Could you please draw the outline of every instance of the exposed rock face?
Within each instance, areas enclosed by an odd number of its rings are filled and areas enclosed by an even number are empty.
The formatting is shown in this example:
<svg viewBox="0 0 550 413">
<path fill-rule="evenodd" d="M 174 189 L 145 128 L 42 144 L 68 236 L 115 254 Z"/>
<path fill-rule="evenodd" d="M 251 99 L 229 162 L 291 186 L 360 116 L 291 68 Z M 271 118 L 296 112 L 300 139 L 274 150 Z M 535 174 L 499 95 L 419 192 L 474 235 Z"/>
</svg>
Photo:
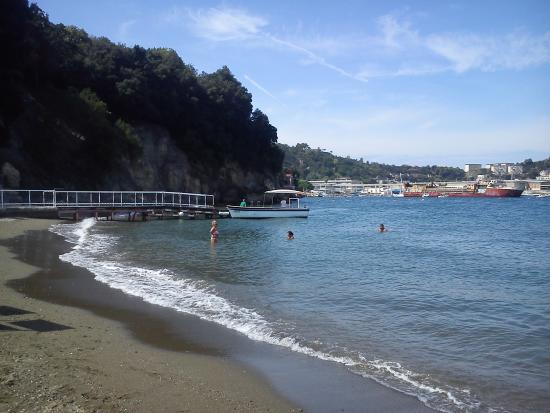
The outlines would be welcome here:
<svg viewBox="0 0 550 413">
<path fill-rule="evenodd" d="M 203 165 L 189 160 L 186 154 L 177 147 L 166 130 L 155 125 L 142 125 L 134 129 L 140 141 L 143 151 L 140 157 L 132 161 L 127 159 L 123 160 L 120 173 L 110 183 L 110 187 L 131 188 L 150 190 L 181 191 L 185 192 L 214 194 L 216 202 L 234 201 L 250 194 L 259 193 L 274 185 L 274 178 L 262 174 L 245 171 L 234 162 L 226 162 L 222 165 Z"/>
<path fill-rule="evenodd" d="M 31 134 L 38 128 L 33 123 L 42 118 L 40 113 L 32 120 L 28 110 L 18 121 L 14 122 L 8 132 L 10 137 L 8 145 L 0 149 L 1 183 L 4 188 L 57 188 L 91 190 L 158 190 L 213 194 L 217 203 L 231 202 L 264 191 L 266 187 L 273 187 L 276 177 L 269 174 L 246 171 L 234 162 L 227 161 L 220 165 L 206 165 L 194 162 L 175 144 L 167 130 L 156 125 L 140 125 L 133 128 L 142 150 L 140 154 L 130 160 L 130 156 L 119 159 L 115 166 L 101 176 L 90 176 L 82 168 L 80 159 L 76 159 L 67 148 L 73 146 L 75 139 L 60 119 L 55 120 L 55 130 L 46 131 L 55 136 L 48 148 L 56 158 L 56 173 L 48 174 L 48 164 L 25 149 L 33 138 Z M 42 130 L 52 122 L 40 122 Z M 30 127 L 21 127 L 22 122 Z"/>
<path fill-rule="evenodd" d="M 4 186 L 12 188 L 18 188 L 20 185 L 20 174 L 18 170 L 14 166 L 8 162 L 6 162 L 2 165 L 1 172 L 1 179 L 0 181 L 3 187 Z"/>
</svg>

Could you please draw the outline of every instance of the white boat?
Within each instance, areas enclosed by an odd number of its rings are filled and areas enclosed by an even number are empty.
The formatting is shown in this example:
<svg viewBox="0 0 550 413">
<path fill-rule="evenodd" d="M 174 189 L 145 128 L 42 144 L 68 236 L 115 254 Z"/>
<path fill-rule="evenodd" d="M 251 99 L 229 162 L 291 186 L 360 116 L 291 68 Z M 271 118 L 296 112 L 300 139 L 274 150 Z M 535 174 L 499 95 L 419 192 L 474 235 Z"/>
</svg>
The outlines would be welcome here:
<svg viewBox="0 0 550 413">
<path fill-rule="evenodd" d="M 232 218 L 247 218 L 251 219 L 272 218 L 307 218 L 309 214 L 309 208 L 305 206 L 301 206 L 298 196 L 302 192 L 288 189 L 278 189 L 276 190 L 266 191 L 264 195 L 264 201 L 263 205 L 238 206 L 230 205 L 226 206 Z M 277 206 L 273 203 L 276 196 L 284 198 Z M 265 198 L 271 194 L 271 204 L 266 207 Z"/>
</svg>

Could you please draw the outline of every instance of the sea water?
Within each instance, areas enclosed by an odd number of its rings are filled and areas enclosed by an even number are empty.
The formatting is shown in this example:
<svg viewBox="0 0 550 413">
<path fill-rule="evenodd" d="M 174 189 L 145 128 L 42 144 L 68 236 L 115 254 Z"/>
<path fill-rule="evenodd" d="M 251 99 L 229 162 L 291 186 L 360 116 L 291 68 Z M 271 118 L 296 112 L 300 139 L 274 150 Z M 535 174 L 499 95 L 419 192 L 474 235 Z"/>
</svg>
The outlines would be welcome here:
<svg viewBox="0 0 550 413">
<path fill-rule="evenodd" d="M 309 219 L 219 220 L 220 240 L 214 245 L 209 240 L 210 221 L 95 222 L 92 218 L 77 224 L 59 225 L 52 230 L 65 236 L 75 247 L 61 259 L 90 270 L 97 280 L 152 303 L 182 311 L 236 330 L 253 340 L 263 341 L 314 357 L 341 363 L 354 373 L 415 396 L 429 406 L 444 411 L 499 412 L 550 412 L 550 198 L 494 199 L 443 199 L 365 198 L 306 198 L 311 210 Z M 376 228 L 383 222 L 390 231 L 380 234 Z M 287 230 L 294 231 L 295 240 L 286 240 Z"/>
</svg>

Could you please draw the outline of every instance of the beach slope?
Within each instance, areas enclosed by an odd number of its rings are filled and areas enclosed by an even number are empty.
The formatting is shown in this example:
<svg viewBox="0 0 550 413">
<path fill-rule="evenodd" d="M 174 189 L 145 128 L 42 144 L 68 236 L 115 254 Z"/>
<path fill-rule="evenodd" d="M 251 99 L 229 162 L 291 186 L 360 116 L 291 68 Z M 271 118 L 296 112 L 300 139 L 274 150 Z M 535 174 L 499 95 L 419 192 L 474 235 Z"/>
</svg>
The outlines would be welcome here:
<svg viewBox="0 0 550 413">
<path fill-rule="evenodd" d="M 26 277 L 40 270 L 17 259 L 8 246 L 14 238 L 32 230 L 45 230 L 56 221 L 29 219 L 0 219 L 0 411 L 15 412 L 116 411 L 149 412 L 153 411 L 174 412 L 284 412 L 300 411 L 280 396 L 257 374 L 221 357 L 198 351 L 175 351 L 163 350 L 143 343 L 134 338 L 122 324 L 76 308 L 53 304 L 27 297 L 7 286 L 7 282 Z"/>
</svg>

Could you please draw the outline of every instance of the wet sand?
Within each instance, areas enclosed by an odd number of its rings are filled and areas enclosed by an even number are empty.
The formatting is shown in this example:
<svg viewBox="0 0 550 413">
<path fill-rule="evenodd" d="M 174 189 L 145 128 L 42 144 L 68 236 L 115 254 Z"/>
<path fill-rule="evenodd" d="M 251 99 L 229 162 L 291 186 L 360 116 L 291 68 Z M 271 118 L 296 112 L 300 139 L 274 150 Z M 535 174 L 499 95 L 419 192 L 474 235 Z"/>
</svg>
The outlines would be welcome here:
<svg viewBox="0 0 550 413">
<path fill-rule="evenodd" d="M 162 324 L 150 319 L 146 324 L 153 329 L 136 334 L 166 337 L 166 346 L 153 346 L 134 338 L 132 331 L 124 327 L 125 320 L 116 321 L 107 317 L 100 317 L 89 311 L 32 298 L 6 286 L 6 281 L 20 287 L 23 279 L 34 273 L 43 277 L 46 273 L 42 269 L 17 260 L 6 245 L 6 240 L 29 230 L 47 229 L 54 221 L 25 219 L 12 220 L 0 219 L 0 311 L 0 412 L 82 412 L 109 411 L 150 412 L 290 412 L 299 410 L 274 391 L 266 381 L 249 369 L 228 360 L 219 353 L 181 340 L 172 340 Z M 20 237 L 14 241 L 23 249 L 18 252 L 42 264 L 46 270 L 54 268 L 59 261 L 55 256 L 46 252 L 50 245 L 40 246 L 40 242 L 50 238 L 48 232 L 31 232 L 37 242 L 30 244 Z M 58 273 L 57 276 L 67 279 L 71 275 Z M 123 318 L 133 318 L 124 313 Z"/>
<path fill-rule="evenodd" d="M 0 324 L 13 325 L 10 321 L 40 319 L 61 325 L 57 331 L 39 333 L 30 331 L 0 331 L 0 340 L 3 354 L 0 371 L 11 380 L 0 395 L 0 407 L 9 406 L 15 411 L 28 410 L 61 400 L 59 404 L 46 411 L 64 411 L 60 406 L 78 406 L 86 412 L 100 407 L 102 411 L 133 411 L 260 412 L 299 411 L 299 406 L 310 412 L 432 412 L 415 398 L 397 392 L 351 373 L 344 366 L 319 360 L 263 343 L 255 342 L 233 331 L 169 309 L 150 304 L 95 281 L 88 271 L 60 261 L 57 257 L 68 249 L 68 244 L 58 236 L 46 231 L 34 231 L 3 243 L 18 256 L 18 260 L 13 259 L 4 247 L 0 247 L 0 276 L 2 297 L 8 297 L 0 303 L 33 312 L 27 315 L 1 316 Z M 10 223 L 0 221 L 0 237 L 8 238 L 22 232 L 26 225 L 46 228 L 51 222 L 24 220 Z M 5 237 L 6 223 L 19 228 Z M 37 400 L 28 397 L 38 393 Z M 5 281 L 12 288 L 6 290 Z"/>
</svg>

